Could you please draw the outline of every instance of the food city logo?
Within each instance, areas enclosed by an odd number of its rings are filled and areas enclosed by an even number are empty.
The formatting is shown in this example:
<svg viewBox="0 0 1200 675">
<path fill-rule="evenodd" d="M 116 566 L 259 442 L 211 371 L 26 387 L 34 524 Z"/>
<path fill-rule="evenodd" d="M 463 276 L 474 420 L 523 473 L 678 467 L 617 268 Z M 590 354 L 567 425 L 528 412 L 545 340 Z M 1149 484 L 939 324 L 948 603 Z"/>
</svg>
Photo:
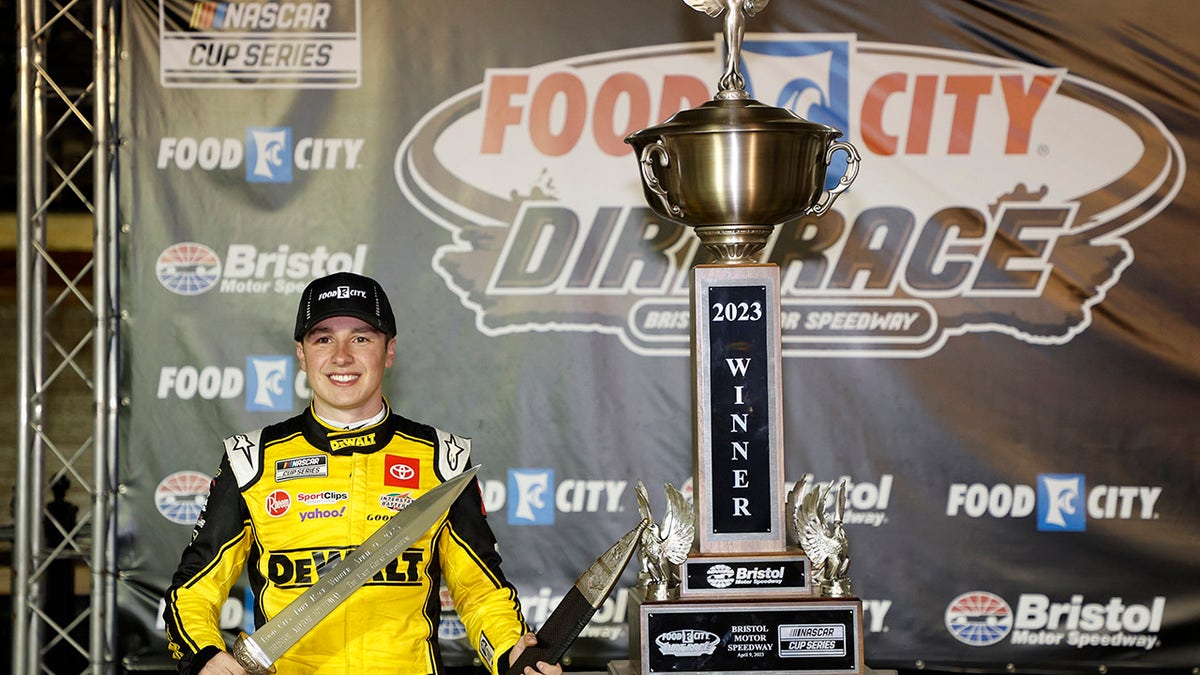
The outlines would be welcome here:
<svg viewBox="0 0 1200 675">
<path fill-rule="evenodd" d="M 232 400 L 245 394 L 245 409 L 249 412 L 288 412 L 293 411 L 296 399 L 306 401 L 312 396 L 305 372 L 296 368 L 293 374 L 294 355 L 250 355 L 246 357 L 244 369 L 233 366 L 201 365 L 164 365 L 160 367 L 156 396 L 159 400 Z"/>
<path fill-rule="evenodd" d="M 713 654 L 721 641 L 720 636 L 705 630 L 693 629 L 680 629 L 666 632 L 657 636 L 654 641 L 660 652 L 665 655 L 679 657 L 693 657 L 709 655 Z"/>
<path fill-rule="evenodd" d="M 245 130 L 245 141 L 235 138 L 172 136 L 160 138 L 155 165 L 161 171 L 176 169 L 183 171 L 232 171 L 244 166 L 244 179 L 251 183 L 293 183 L 294 170 L 306 172 L 348 170 L 354 170 L 360 167 L 359 157 L 364 144 L 363 138 L 337 138 L 305 137 L 293 142 L 291 127 L 250 127 Z"/>
<path fill-rule="evenodd" d="M 165 87 L 190 88 L 339 88 L 358 87 L 361 81 L 361 2 L 328 2 L 305 0 L 284 0 L 268 2 L 170 2 L 159 0 L 160 82 Z"/>
<path fill-rule="evenodd" d="M 554 469 L 545 468 L 508 469 L 507 481 L 487 480 L 482 483 L 484 506 L 487 513 L 498 513 L 505 508 L 508 524 L 517 526 L 554 525 L 557 513 L 617 513 L 625 510 L 622 501 L 627 485 L 627 480 L 572 478 L 556 481 Z"/>
<path fill-rule="evenodd" d="M 212 247 L 198 242 L 179 242 L 164 249 L 155 261 L 155 276 L 166 290 L 178 295 L 195 296 L 215 290 L 223 294 L 260 295 L 271 293 L 279 295 L 298 295 L 311 279 L 346 270 L 362 275 L 369 250 L 367 244 L 358 243 L 348 250 L 331 250 L 322 244 L 309 249 L 294 250 L 290 244 L 281 244 L 272 250 L 263 250 L 254 244 L 236 243 L 228 245 L 223 260 Z"/>
<path fill-rule="evenodd" d="M 946 513 L 947 517 L 996 518 L 1024 518 L 1035 514 L 1038 531 L 1079 532 L 1086 530 L 1088 520 L 1156 520 L 1159 516 L 1155 508 L 1164 488 L 1152 485 L 1095 485 L 1088 489 L 1085 474 L 1038 474 L 1036 486 L 1013 484 L 954 483 L 949 486 Z"/>
<path fill-rule="evenodd" d="M 1066 344 L 1091 324 L 1093 311 L 1135 256 L 1126 236 L 1165 208 L 1182 187 L 1185 162 L 1177 139 L 1137 101 L 1061 70 L 977 54 L 885 43 L 860 43 L 849 35 L 747 35 L 743 44 L 744 69 L 754 98 L 843 130 L 862 154 L 863 171 L 830 213 L 777 228 L 762 256 L 781 267 L 781 337 L 785 356 L 928 356 L 940 350 L 951 337 L 973 332 L 999 332 L 1032 344 Z M 596 54 L 519 69 L 489 69 L 480 84 L 436 106 L 416 125 L 397 150 L 393 172 L 403 195 L 450 236 L 431 262 L 486 336 L 551 331 L 615 334 L 631 350 L 642 355 L 689 355 L 689 269 L 707 258 L 686 228 L 661 220 L 648 209 L 626 135 L 709 100 L 724 47 L 719 36 L 712 42 L 675 44 Z"/>
<path fill-rule="evenodd" d="M 1002 597 L 986 591 L 971 591 L 952 600 L 945 613 L 945 627 L 955 639 L 970 646 L 985 647 L 997 644 L 1007 637 L 1014 646 L 1065 646 L 1081 648 L 1155 649 L 1161 644 L 1158 634 L 1161 630 L 1166 604 L 1165 597 L 1156 596 L 1147 603 L 1128 602 L 1121 596 L 1090 602 L 1081 594 L 1072 594 L 1067 601 L 1055 601 L 1049 596 L 1037 593 L 1022 593 L 1018 600 L 1016 612 Z"/>
</svg>

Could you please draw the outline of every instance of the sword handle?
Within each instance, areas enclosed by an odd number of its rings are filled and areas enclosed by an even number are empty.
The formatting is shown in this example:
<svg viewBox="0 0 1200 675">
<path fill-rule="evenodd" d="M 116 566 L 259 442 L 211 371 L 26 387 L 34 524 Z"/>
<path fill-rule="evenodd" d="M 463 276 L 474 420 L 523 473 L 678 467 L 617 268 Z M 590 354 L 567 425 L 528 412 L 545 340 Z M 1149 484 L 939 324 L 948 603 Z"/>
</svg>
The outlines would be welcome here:
<svg viewBox="0 0 1200 675">
<path fill-rule="evenodd" d="M 590 620 L 596 610 L 576 587 L 572 586 L 568 592 L 537 633 L 538 643 L 525 649 L 515 663 L 506 671 L 506 675 L 521 675 L 527 665 L 537 671 L 536 662 L 541 661 L 553 664 L 559 663 L 582 629 Z"/>
<path fill-rule="evenodd" d="M 252 638 L 244 632 L 240 632 L 231 652 L 234 657 L 245 670 L 248 675 L 269 675 L 277 672 L 272 662 L 266 654 Z"/>
</svg>

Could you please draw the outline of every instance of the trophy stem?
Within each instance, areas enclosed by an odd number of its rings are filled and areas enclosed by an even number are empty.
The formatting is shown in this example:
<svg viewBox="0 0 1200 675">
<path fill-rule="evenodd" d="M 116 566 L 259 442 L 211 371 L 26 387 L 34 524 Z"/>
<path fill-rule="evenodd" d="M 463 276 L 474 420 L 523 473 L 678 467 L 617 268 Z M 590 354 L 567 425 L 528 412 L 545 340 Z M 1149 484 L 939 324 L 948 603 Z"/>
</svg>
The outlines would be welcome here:
<svg viewBox="0 0 1200 675">
<path fill-rule="evenodd" d="M 765 248 L 775 225 L 706 225 L 695 227 L 695 231 L 704 247 L 715 257 L 715 263 L 724 265 L 753 264 L 758 262 L 758 254 Z"/>
</svg>

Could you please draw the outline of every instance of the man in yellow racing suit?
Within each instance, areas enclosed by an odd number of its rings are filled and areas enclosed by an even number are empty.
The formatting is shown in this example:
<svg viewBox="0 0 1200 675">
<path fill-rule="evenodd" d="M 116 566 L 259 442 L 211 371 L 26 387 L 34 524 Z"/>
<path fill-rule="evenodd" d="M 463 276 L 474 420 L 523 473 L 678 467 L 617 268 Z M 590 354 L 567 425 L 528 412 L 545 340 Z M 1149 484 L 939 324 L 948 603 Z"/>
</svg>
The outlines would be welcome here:
<svg viewBox="0 0 1200 675">
<path fill-rule="evenodd" d="M 228 652 L 218 621 L 221 607 L 245 567 L 254 596 L 255 623 L 260 626 L 302 593 L 393 515 L 431 488 L 470 467 L 470 440 L 407 419 L 393 412 L 382 397 L 382 374 L 394 361 L 395 325 L 385 293 L 374 280 L 349 273 L 339 273 L 313 281 L 303 293 L 296 326 L 297 354 L 314 393 L 311 405 L 297 417 L 224 440 L 224 451 L 204 509 L 167 592 L 164 615 L 169 645 L 182 673 L 244 673 Z M 364 674 L 369 673 L 434 674 L 444 672 L 437 639 L 441 586 L 444 580 L 478 656 L 491 673 L 503 673 L 525 647 L 536 641 L 522 617 L 515 589 L 505 580 L 477 484 L 468 487 L 438 523 L 309 631 L 274 664 L 278 673 Z M 541 673 L 561 675 L 560 666 L 538 663 Z"/>
</svg>

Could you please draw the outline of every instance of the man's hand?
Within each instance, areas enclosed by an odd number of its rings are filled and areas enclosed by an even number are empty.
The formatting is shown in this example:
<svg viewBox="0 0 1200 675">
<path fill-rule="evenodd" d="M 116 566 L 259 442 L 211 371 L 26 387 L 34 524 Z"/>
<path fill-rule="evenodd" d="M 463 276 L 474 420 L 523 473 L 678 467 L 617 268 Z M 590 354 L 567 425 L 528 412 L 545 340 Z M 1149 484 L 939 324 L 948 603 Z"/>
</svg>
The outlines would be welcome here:
<svg viewBox="0 0 1200 675">
<path fill-rule="evenodd" d="M 537 644 L 537 639 L 535 633 L 529 632 L 524 635 L 514 646 L 509 653 L 509 666 L 512 666 L 526 649 Z M 550 664 L 543 661 L 538 661 L 536 670 L 530 666 L 525 668 L 525 675 L 537 675 L 539 672 L 544 675 L 561 675 L 563 671 L 560 664 Z"/>
<path fill-rule="evenodd" d="M 200 672 L 200 675 L 245 675 L 246 671 L 241 665 L 232 655 L 225 651 L 221 651 L 212 658 L 208 662 Z"/>
</svg>

